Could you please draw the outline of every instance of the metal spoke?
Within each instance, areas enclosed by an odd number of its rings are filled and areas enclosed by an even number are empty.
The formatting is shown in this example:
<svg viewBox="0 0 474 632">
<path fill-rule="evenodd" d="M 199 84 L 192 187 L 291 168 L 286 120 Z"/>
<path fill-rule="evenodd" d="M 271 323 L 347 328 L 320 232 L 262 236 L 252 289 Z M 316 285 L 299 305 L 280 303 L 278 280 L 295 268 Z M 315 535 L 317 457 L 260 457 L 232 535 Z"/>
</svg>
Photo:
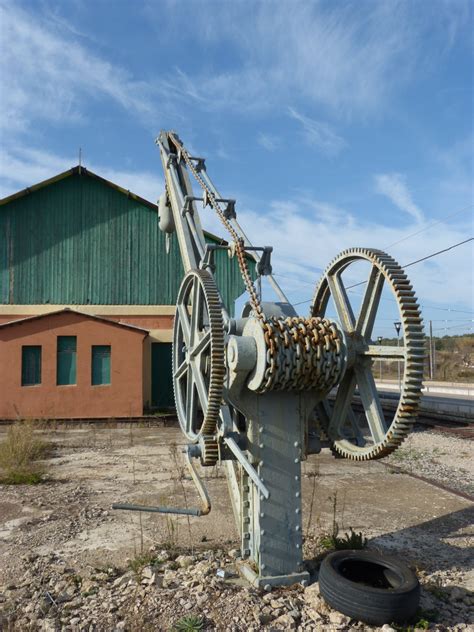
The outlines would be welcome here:
<svg viewBox="0 0 474 632">
<path fill-rule="evenodd" d="M 356 375 L 359 392 L 372 436 L 375 443 L 379 443 L 384 439 L 387 429 L 382 408 L 377 391 L 373 375 L 369 367 L 365 366 L 356 366 Z"/>
<path fill-rule="evenodd" d="M 353 331 L 355 327 L 355 320 L 352 308 L 340 275 L 341 274 L 337 273 L 333 275 L 328 275 L 327 280 L 340 322 L 347 331 Z"/>
<path fill-rule="evenodd" d="M 194 358 L 203 353 L 207 348 L 210 344 L 211 340 L 211 333 L 209 329 L 194 347 L 190 352 L 190 358 Z"/>
<path fill-rule="evenodd" d="M 178 303 L 177 307 L 179 319 L 179 324 L 180 324 L 184 340 L 186 346 L 189 348 L 190 344 L 190 325 L 189 316 L 185 305 Z"/>
<path fill-rule="evenodd" d="M 356 444 L 360 447 L 365 445 L 365 439 L 363 435 L 355 414 L 351 407 L 349 409 L 348 414 L 348 418 L 352 428 L 354 435 L 355 440 L 356 438 Z"/>
<path fill-rule="evenodd" d="M 328 430 L 329 436 L 333 439 L 338 439 L 340 435 L 340 430 L 346 421 L 348 413 L 354 393 L 356 385 L 356 377 L 353 370 L 349 369 L 346 373 L 338 389 L 333 408 L 331 420 Z"/>
<path fill-rule="evenodd" d="M 182 378 L 185 375 L 189 365 L 186 359 L 180 364 L 180 365 L 173 375 L 174 379 L 178 380 Z"/>
<path fill-rule="evenodd" d="M 197 278 L 194 281 L 192 291 L 192 301 L 191 324 L 191 334 L 190 343 L 191 349 L 194 345 L 196 335 L 199 330 L 200 316 L 200 311 L 202 307 L 202 303 L 201 288 L 200 284 Z"/>
<path fill-rule="evenodd" d="M 192 425 L 196 415 L 196 397 L 194 380 L 192 371 L 189 369 L 187 376 L 186 404 L 186 423 L 188 431 L 194 431 Z"/>
<path fill-rule="evenodd" d="M 364 355 L 384 359 L 399 359 L 405 357 L 406 349 L 405 347 L 397 347 L 385 345 L 368 345 L 367 350 L 362 354 Z"/>
<path fill-rule="evenodd" d="M 200 369 L 199 363 L 196 363 L 196 360 L 192 360 L 190 365 L 192 369 L 193 377 L 194 382 L 196 387 L 199 399 L 203 413 L 206 414 L 208 405 L 208 389 L 204 381 L 203 376 Z"/>
<path fill-rule="evenodd" d="M 356 329 L 365 339 L 370 340 L 376 315 L 380 301 L 382 291 L 384 282 L 384 275 L 377 267 L 373 266 L 368 279 L 367 285 L 361 306 L 359 315 L 357 320 Z"/>
</svg>

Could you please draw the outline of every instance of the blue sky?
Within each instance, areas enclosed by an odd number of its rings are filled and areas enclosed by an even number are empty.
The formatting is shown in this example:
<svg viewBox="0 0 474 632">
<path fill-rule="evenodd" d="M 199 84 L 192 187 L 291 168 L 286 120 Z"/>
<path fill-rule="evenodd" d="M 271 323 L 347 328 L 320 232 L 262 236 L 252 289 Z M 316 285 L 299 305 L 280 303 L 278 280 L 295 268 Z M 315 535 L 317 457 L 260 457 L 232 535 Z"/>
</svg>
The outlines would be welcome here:
<svg viewBox="0 0 474 632">
<path fill-rule="evenodd" d="M 473 36 L 474 28 L 473 5 L 469 0 L 247 2 L 84 0 L 0 0 L 0 123 L 1 142 L 0 196 L 7 195 L 77 164 L 80 146 L 85 166 L 151 200 L 156 200 L 162 188 L 161 164 L 154 140 L 160 129 L 174 128 L 193 151 L 208 158 L 208 171 L 223 195 L 236 197 L 240 221 L 255 243 L 274 246 L 274 269 L 293 302 L 308 300 L 322 270 L 339 251 L 352 246 L 387 248 L 402 265 L 473 235 Z M 410 269 L 409 275 L 422 302 L 425 320 L 433 319 L 438 333 L 461 333 L 474 325 L 473 242 Z M 379 333 L 391 333 L 393 315 L 387 303 Z M 203 224 L 221 233 L 207 210 Z"/>
</svg>

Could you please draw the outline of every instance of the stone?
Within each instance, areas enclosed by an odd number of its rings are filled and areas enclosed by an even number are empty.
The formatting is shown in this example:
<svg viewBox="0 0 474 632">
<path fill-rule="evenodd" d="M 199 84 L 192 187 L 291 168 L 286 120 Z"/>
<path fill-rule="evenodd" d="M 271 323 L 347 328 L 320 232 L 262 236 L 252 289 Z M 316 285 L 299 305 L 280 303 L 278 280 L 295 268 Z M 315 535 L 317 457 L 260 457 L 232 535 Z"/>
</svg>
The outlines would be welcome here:
<svg viewBox="0 0 474 632">
<path fill-rule="evenodd" d="M 396 632 L 396 630 L 388 624 L 384 624 L 381 628 L 381 632 Z"/>
<path fill-rule="evenodd" d="M 154 575 L 154 570 L 150 567 L 152 566 L 147 566 L 143 568 L 141 574 L 143 579 L 151 579 Z"/>
<path fill-rule="evenodd" d="M 350 621 L 350 617 L 347 616 L 341 613 L 334 611 L 333 611 L 329 613 L 329 619 L 331 623 L 338 625 L 347 625 Z"/>
<path fill-rule="evenodd" d="M 181 555 L 176 558 L 176 563 L 182 568 L 187 568 L 191 566 L 196 560 L 197 559 L 193 556 Z"/>
<path fill-rule="evenodd" d="M 456 586 L 452 588 L 451 587 L 450 593 L 451 599 L 454 601 L 459 601 L 463 600 L 465 596 L 465 591 L 461 588 Z"/>
<path fill-rule="evenodd" d="M 297 626 L 296 622 L 292 616 L 288 614 L 284 614 L 279 617 L 272 622 L 272 626 L 270 630 L 276 629 L 277 630 L 296 630 Z"/>
</svg>

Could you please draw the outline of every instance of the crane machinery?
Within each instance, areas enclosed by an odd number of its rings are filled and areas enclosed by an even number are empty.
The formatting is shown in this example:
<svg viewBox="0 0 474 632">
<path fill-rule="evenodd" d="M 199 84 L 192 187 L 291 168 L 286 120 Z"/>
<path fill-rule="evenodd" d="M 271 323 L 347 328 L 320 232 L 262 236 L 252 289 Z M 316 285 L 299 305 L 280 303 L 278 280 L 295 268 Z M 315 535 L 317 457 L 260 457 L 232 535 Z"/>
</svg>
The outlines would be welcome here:
<svg viewBox="0 0 474 632">
<path fill-rule="evenodd" d="M 390 454 L 401 444 L 416 419 L 422 384 L 424 352 L 424 336 L 419 306 L 411 284 L 401 266 L 387 253 L 372 248 L 354 248 L 343 251 L 329 264 L 316 288 L 308 316 L 300 317 L 272 275 L 270 246 L 253 246 L 236 219 L 235 200 L 222 198 L 208 175 L 204 158 L 191 155 L 174 131 L 162 131 L 157 140 L 165 177 L 165 190 L 159 200 L 159 227 L 168 235 L 177 237 L 185 274 L 177 298 L 173 337 L 172 370 L 176 410 L 181 429 L 189 443 L 185 455 L 204 504 L 201 509 L 152 508 L 121 505 L 116 507 L 203 515 L 210 511 L 210 500 L 192 461 L 198 457 L 203 467 L 223 463 L 241 544 L 241 572 L 253 585 L 266 588 L 309 581 L 303 561 L 301 461 L 329 446 L 336 456 L 360 461 L 380 458 Z M 249 298 L 239 318 L 230 317 L 216 282 L 216 249 L 225 249 L 237 262 Z M 373 373 L 374 362 L 382 358 L 404 363 L 398 409 L 390 421 L 385 419 Z M 398 306 L 403 331 L 399 347 L 372 343 L 371 337 L 384 286 L 391 289 Z M 353 307 L 341 275 L 362 260 L 370 269 L 358 311 Z M 206 243 L 198 211 L 198 203 L 213 210 L 229 235 L 229 241 L 221 245 Z M 276 302 L 263 301 L 250 272 L 249 261 L 255 262 L 257 279 L 265 275 L 278 298 Z M 357 390 L 363 413 L 356 414 L 351 403 Z M 336 309 L 337 321 L 327 314 L 330 300 Z"/>
</svg>

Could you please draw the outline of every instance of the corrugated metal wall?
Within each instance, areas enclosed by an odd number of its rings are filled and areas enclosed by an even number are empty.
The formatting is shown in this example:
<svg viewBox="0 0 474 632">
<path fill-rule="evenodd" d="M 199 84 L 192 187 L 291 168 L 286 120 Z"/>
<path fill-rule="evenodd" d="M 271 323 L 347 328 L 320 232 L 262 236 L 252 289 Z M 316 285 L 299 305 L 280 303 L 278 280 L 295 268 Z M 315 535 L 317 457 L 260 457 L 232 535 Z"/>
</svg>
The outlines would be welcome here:
<svg viewBox="0 0 474 632">
<path fill-rule="evenodd" d="M 170 254 L 166 255 L 164 234 L 159 230 L 157 214 L 155 210 L 123 194 L 91 176 L 72 175 L 22 197 L 15 199 L 0 207 L 0 301 L 4 304 L 141 304 L 152 305 L 174 304 L 183 275 L 183 270 L 176 237 L 172 239 Z M 226 305 L 232 310 L 233 302 L 244 290 L 236 261 L 228 258 L 225 251 L 218 251 L 216 255 L 218 285 Z"/>
</svg>

